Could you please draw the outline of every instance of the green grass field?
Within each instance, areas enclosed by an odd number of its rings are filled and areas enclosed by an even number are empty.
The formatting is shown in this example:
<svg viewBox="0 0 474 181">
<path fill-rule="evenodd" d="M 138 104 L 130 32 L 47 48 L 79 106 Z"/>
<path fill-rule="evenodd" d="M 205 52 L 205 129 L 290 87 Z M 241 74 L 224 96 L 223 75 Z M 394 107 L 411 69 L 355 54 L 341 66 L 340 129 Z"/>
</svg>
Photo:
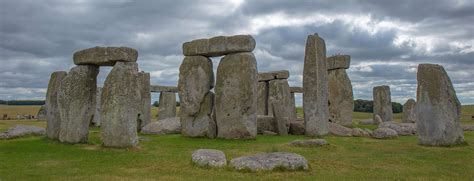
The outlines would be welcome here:
<svg viewBox="0 0 474 181">
<path fill-rule="evenodd" d="M 146 140 L 140 142 L 139 148 L 125 149 L 113 149 L 100 147 L 99 129 L 95 128 L 90 130 L 89 143 L 75 145 L 63 144 L 40 137 L 23 138 L 12 140 L 0 140 L 0 181 L 11 180 L 474 180 L 474 132 L 465 132 L 465 138 L 469 145 L 452 147 L 427 147 L 418 145 L 416 136 L 407 136 L 389 140 L 378 140 L 369 138 L 341 137 L 328 136 L 324 137 L 331 145 L 314 148 L 287 146 L 288 142 L 297 139 L 310 139 L 304 136 L 258 136 L 256 140 L 234 140 L 187 138 L 176 135 L 159 136 L 155 135 L 142 135 Z M 229 168 L 212 169 L 195 167 L 190 163 L 191 155 L 194 149 L 207 148 L 219 149 L 225 152 L 228 160 L 240 156 L 265 152 L 284 151 L 294 152 L 303 155 L 309 162 L 310 167 L 309 171 L 283 172 L 266 172 L 252 173 L 235 171 Z M 33 124 L 45 127 L 45 122 L 33 121 L 9 121 L 0 121 L 0 129 L 4 130 L 16 124 Z M 474 113 L 473 106 L 464 106 L 462 122 L 472 124 L 469 116 Z M 354 113 L 354 119 L 366 119 L 372 116 L 368 113 Z"/>
</svg>

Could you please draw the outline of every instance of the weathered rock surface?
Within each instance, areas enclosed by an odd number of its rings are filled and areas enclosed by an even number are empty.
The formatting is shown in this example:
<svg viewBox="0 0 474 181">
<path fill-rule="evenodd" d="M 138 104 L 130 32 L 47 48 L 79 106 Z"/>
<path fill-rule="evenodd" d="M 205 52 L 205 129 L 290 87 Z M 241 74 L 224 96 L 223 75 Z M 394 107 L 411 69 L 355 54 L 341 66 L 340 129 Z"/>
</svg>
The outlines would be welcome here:
<svg viewBox="0 0 474 181">
<path fill-rule="evenodd" d="M 352 136 L 357 137 L 369 137 L 371 136 L 369 132 L 360 128 L 353 128 L 352 131 Z"/>
<path fill-rule="evenodd" d="M 158 114 L 158 120 L 160 120 L 168 118 L 176 117 L 176 94 L 172 92 L 161 92 L 159 97 Z"/>
<path fill-rule="evenodd" d="M 60 142 L 75 143 L 81 143 L 88 141 L 89 125 L 93 117 L 95 109 L 95 103 L 97 82 L 96 78 L 99 72 L 99 67 L 92 65 L 78 65 L 70 70 L 70 72 L 63 79 L 60 84 L 58 95 L 58 103 L 61 121 L 60 125 L 59 138 Z"/>
<path fill-rule="evenodd" d="M 373 88 L 373 113 L 374 119 L 375 121 L 375 116 L 378 115 L 381 117 L 382 121 L 393 121 L 393 115 L 391 101 L 391 95 L 390 88 L 391 87 L 383 85 L 385 86 L 377 86 Z"/>
<path fill-rule="evenodd" d="M 293 93 L 303 93 L 303 88 L 301 87 L 290 87 L 290 92 Z"/>
<path fill-rule="evenodd" d="M 373 120 L 374 119 L 363 119 L 365 120 L 361 120 L 360 119 L 359 124 L 366 125 L 371 125 L 375 124 Z"/>
<path fill-rule="evenodd" d="M 305 117 L 305 134 L 309 136 L 317 136 L 329 134 L 328 122 L 329 118 L 328 97 L 328 76 L 326 64 L 326 49 L 324 40 L 316 34 L 314 35 L 309 35 L 307 39 L 304 62 L 303 79 L 303 109 Z"/>
<path fill-rule="evenodd" d="M 160 134 L 158 135 L 167 134 L 177 134 L 181 133 L 181 127 L 180 118 L 178 117 L 173 117 L 171 118 L 162 119 L 160 120 L 151 122 L 142 128 L 141 132 L 147 134 Z"/>
<path fill-rule="evenodd" d="M 98 127 L 99 126 L 100 126 L 100 109 L 101 101 L 102 89 L 101 87 L 97 87 L 96 92 L 96 103 L 93 117 L 92 122 L 93 125 Z"/>
<path fill-rule="evenodd" d="M 292 119 L 296 119 L 297 117 L 296 107 L 295 102 L 295 93 L 290 91 L 290 106 L 291 110 L 289 111 L 292 111 L 290 118 Z"/>
<path fill-rule="evenodd" d="M 262 133 L 264 135 L 269 135 L 272 136 L 277 135 L 279 134 L 271 131 L 264 130 Z"/>
<path fill-rule="evenodd" d="M 331 123 L 330 121 L 329 126 L 330 134 L 337 136 L 345 136 L 349 137 L 352 136 L 352 129 L 350 128 L 345 127 L 341 125 L 335 123 Z"/>
<path fill-rule="evenodd" d="M 474 131 L 474 125 L 461 125 L 462 130 L 465 131 Z"/>
<path fill-rule="evenodd" d="M 214 77 L 212 65 L 212 61 L 210 59 L 203 56 L 186 56 L 180 67 L 180 72 L 178 85 L 180 101 L 180 116 L 182 128 L 181 135 L 192 137 L 207 137 L 212 138 L 216 137 L 217 131 L 215 120 L 213 116 L 214 102 L 214 94 L 210 90 L 214 84 Z"/>
<path fill-rule="evenodd" d="M 127 47 L 95 47 L 91 48 L 85 49 L 74 53 L 73 58 L 75 65 L 88 65 L 109 66 L 114 66 L 117 61 L 130 62 L 137 62 L 138 53 L 135 49 Z"/>
<path fill-rule="evenodd" d="M 0 139 L 11 139 L 20 137 L 31 136 L 41 136 L 46 134 L 46 129 L 41 127 L 29 125 L 15 125 L 15 126 L 8 129 L 8 130 L 1 133 L 0 134 Z"/>
<path fill-rule="evenodd" d="M 194 116 L 190 116 L 186 114 L 180 114 L 180 118 L 182 127 L 182 132 L 181 130 L 182 135 L 190 137 L 202 137 L 215 138 L 217 134 L 217 126 L 214 117 L 213 113 L 214 105 L 214 93 L 208 92 L 204 98 L 204 99 L 198 114 Z"/>
<path fill-rule="evenodd" d="M 181 112 L 187 115 L 193 116 L 198 114 L 202 104 L 205 97 L 213 86 L 214 80 L 212 61 L 208 58 L 201 56 L 186 56 L 180 66 L 180 70 L 178 86 L 179 91 L 178 91 L 180 99 L 180 112 Z"/>
<path fill-rule="evenodd" d="M 286 117 L 284 113 L 285 113 L 285 111 L 284 106 L 279 103 L 278 102 L 277 100 L 272 98 L 270 101 L 272 106 L 273 114 L 274 119 L 276 124 L 276 128 L 278 135 L 284 136 L 288 135 L 289 121 L 289 117 Z"/>
<path fill-rule="evenodd" d="M 252 52 L 256 45 L 254 38 L 250 35 L 236 35 L 234 36 L 219 36 L 208 39 L 200 39 L 194 40 L 190 42 L 185 42 L 183 45 L 183 54 L 186 56 L 192 56 L 199 55 L 209 57 L 213 57 L 242 52 Z"/>
<path fill-rule="evenodd" d="M 289 71 L 287 70 L 279 70 L 279 71 L 261 72 L 258 73 L 258 81 L 268 81 L 276 79 L 288 79 L 289 77 Z"/>
<path fill-rule="evenodd" d="M 329 104 L 329 118 L 331 122 L 340 124 L 346 126 L 352 125 L 353 100 L 353 92 L 351 82 L 347 74 L 345 69 L 335 69 L 337 70 L 332 70 L 328 72 Z"/>
<path fill-rule="evenodd" d="M 379 139 L 386 139 L 397 138 L 398 136 L 397 130 L 396 132 L 395 130 L 388 128 L 376 128 L 372 133 L 372 137 Z"/>
<path fill-rule="evenodd" d="M 258 134 L 262 134 L 264 130 L 269 131 L 276 132 L 277 130 L 275 120 L 273 116 L 257 115 L 257 130 Z"/>
<path fill-rule="evenodd" d="M 140 87 L 139 86 L 140 93 L 140 97 L 141 99 L 139 104 L 140 104 L 139 116 L 137 122 L 137 127 L 138 131 L 140 131 L 142 127 L 143 127 L 151 122 L 151 102 L 150 81 L 150 74 L 145 72 L 139 72 L 138 75 L 139 75 Z"/>
<path fill-rule="evenodd" d="M 63 71 L 59 71 L 57 72 L 53 72 L 49 81 L 46 95 L 46 99 L 45 104 L 47 113 L 46 114 L 47 126 L 46 130 L 47 134 L 47 137 L 51 139 L 59 139 L 59 133 L 61 121 L 60 113 L 58 103 L 58 94 L 62 80 L 67 76 L 67 72 Z"/>
<path fill-rule="evenodd" d="M 102 90 L 101 105 L 101 139 L 104 146 L 111 147 L 132 147 L 138 145 L 137 126 L 137 121 L 141 107 L 141 96 L 139 88 L 141 83 L 138 72 L 138 65 L 134 62 L 117 62 L 107 77 Z"/>
<path fill-rule="evenodd" d="M 253 53 L 238 53 L 227 55 L 222 58 L 217 70 L 217 81 L 215 89 L 216 93 L 216 113 L 218 129 L 218 137 L 228 139 L 255 139 L 257 132 L 257 70 L 256 61 Z"/>
<path fill-rule="evenodd" d="M 308 165 L 307 160 L 302 156 L 298 154 L 293 153 L 281 152 L 275 152 L 273 153 L 258 154 L 253 156 L 245 156 L 236 158 L 231 160 L 230 164 L 234 169 L 239 170 L 249 170 L 254 172 L 257 171 L 270 171 L 277 168 L 279 169 L 292 170 L 308 170 Z"/>
<path fill-rule="evenodd" d="M 202 167 L 223 167 L 227 165 L 226 155 L 222 151 L 213 149 L 199 149 L 195 151 L 194 151 L 192 155 L 192 162 L 196 165 Z"/>
<path fill-rule="evenodd" d="M 416 134 L 416 124 L 412 123 L 398 123 L 391 121 L 389 122 L 384 122 L 378 125 L 380 126 L 377 127 L 382 128 L 389 128 L 394 130 L 398 132 L 396 133 L 401 136 L 414 135 Z"/>
<path fill-rule="evenodd" d="M 443 67 L 435 64 L 420 64 L 418 67 L 417 77 L 418 85 L 417 90 L 416 113 L 416 120 L 418 136 L 420 144 L 434 146 L 447 146 L 461 144 L 465 143 L 462 129 L 459 122 L 460 121 L 461 105 L 457 97 L 450 79 Z"/>
<path fill-rule="evenodd" d="M 379 125 L 384 122 L 380 116 L 379 115 L 375 115 L 373 120 L 373 124 L 378 125 Z"/>
<path fill-rule="evenodd" d="M 336 56 L 327 57 L 327 70 L 344 69 L 348 69 L 350 66 L 350 55 L 334 55 Z"/>
<path fill-rule="evenodd" d="M 150 87 L 150 91 L 153 92 L 174 92 L 174 93 L 178 92 L 178 87 L 174 86 L 163 86 L 155 85 L 151 85 Z"/>
<path fill-rule="evenodd" d="M 305 128 L 304 127 L 304 119 L 292 119 L 291 121 L 290 119 L 290 124 L 289 133 L 293 135 L 304 135 Z"/>
<path fill-rule="evenodd" d="M 289 126 L 289 118 L 293 118 L 296 117 L 295 107 L 292 107 L 292 103 L 291 94 L 290 95 L 288 80 L 286 79 L 279 79 L 275 80 L 269 81 L 269 96 L 268 100 L 269 108 L 267 109 L 271 110 L 272 115 L 276 114 L 273 110 L 272 105 L 276 104 L 280 106 L 278 114 L 283 118 L 287 119 L 287 123 Z"/>
<path fill-rule="evenodd" d="M 415 111 L 414 109 L 416 104 L 415 100 L 411 99 L 410 99 L 403 105 L 402 122 L 405 123 L 415 123 L 416 118 Z"/>
<path fill-rule="evenodd" d="M 42 105 L 39 110 L 37 114 L 37 119 L 40 121 L 46 121 L 47 119 L 47 113 L 46 106 L 44 105 Z"/>
<path fill-rule="evenodd" d="M 269 115 L 268 104 L 268 100 L 269 96 L 268 93 L 269 83 L 264 81 L 260 82 L 258 82 L 257 95 L 258 93 L 257 108 L 257 115 Z"/>
<path fill-rule="evenodd" d="M 326 145 L 328 144 L 326 140 L 324 139 L 310 139 L 306 140 L 295 140 L 290 142 L 289 145 L 292 146 L 321 146 Z"/>
</svg>

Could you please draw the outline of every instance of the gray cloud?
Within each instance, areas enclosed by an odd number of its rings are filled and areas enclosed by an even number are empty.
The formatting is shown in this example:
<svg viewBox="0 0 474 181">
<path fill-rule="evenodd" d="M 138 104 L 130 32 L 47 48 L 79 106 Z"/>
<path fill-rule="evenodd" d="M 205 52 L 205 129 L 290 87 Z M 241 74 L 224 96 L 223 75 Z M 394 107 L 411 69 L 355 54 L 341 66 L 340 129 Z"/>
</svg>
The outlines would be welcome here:
<svg viewBox="0 0 474 181">
<path fill-rule="evenodd" d="M 257 58 L 259 71 L 267 71 L 285 69 L 291 70 L 290 85 L 301 86 L 301 75 L 303 68 L 304 48 L 307 35 L 316 32 L 325 39 L 328 56 L 339 53 L 352 55 L 351 67 L 348 71 L 353 83 L 355 98 L 371 99 L 373 86 L 385 84 L 391 86 L 394 101 L 404 102 L 407 98 L 415 96 L 416 86 L 416 67 L 418 63 L 436 63 L 444 66 L 451 77 L 462 104 L 474 103 L 474 71 L 473 57 L 474 51 L 474 25 L 470 22 L 474 17 L 474 3 L 470 1 L 349 1 L 344 3 L 325 1 L 282 1 L 250 0 L 240 3 L 231 1 L 185 1 L 152 1 L 108 0 L 98 1 L 80 0 L 70 1 L 48 0 L 42 1 L 26 0 L 0 1 L 0 89 L 0 99 L 43 99 L 51 71 L 68 70 L 73 66 L 72 53 L 78 50 L 95 46 L 129 46 L 139 50 L 139 69 L 152 73 L 151 84 L 177 85 L 179 66 L 182 60 L 181 46 L 183 42 L 198 38 L 241 33 L 253 34 L 257 42 L 257 48 L 254 52 Z M 101 68 L 98 84 L 102 84 L 110 68 Z M 216 70 L 219 58 L 214 58 L 213 62 Z"/>
</svg>

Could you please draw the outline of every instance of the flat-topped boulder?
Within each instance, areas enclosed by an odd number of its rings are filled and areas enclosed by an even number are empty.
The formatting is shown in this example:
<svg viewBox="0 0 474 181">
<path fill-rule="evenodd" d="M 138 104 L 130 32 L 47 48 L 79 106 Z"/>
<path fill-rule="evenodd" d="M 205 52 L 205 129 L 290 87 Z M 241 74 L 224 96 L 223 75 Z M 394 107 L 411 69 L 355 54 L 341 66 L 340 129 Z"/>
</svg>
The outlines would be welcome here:
<svg viewBox="0 0 474 181">
<path fill-rule="evenodd" d="M 6 131 L 0 133 L 0 139 L 10 139 L 28 136 L 41 136 L 46 134 L 46 132 L 45 128 L 40 127 L 31 125 L 15 125 L 15 126 L 10 128 Z"/>
<path fill-rule="evenodd" d="M 203 167 L 222 167 L 227 165 L 226 155 L 222 151 L 213 149 L 199 149 L 195 151 L 194 151 L 192 155 L 192 163 L 193 163 L 198 166 Z"/>
<path fill-rule="evenodd" d="M 101 47 L 97 46 L 97 47 L 90 48 L 82 50 L 75 52 L 73 56 L 74 64 L 79 65 L 88 65 L 109 66 L 114 66 L 117 61 L 130 62 L 137 62 L 138 53 L 135 49 L 127 47 Z"/>
<path fill-rule="evenodd" d="M 302 146 L 302 147 L 306 146 L 310 147 L 317 146 L 321 146 L 326 145 L 328 144 L 326 140 L 324 139 L 309 139 L 307 140 L 295 140 L 290 142 L 289 145 L 292 146 Z"/>
<path fill-rule="evenodd" d="M 289 71 L 287 70 L 278 70 L 280 71 L 263 72 L 258 73 L 258 81 L 268 81 L 276 79 L 288 79 L 289 77 Z"/>
<path fill-rule="evenodd" d="M 397 138 L 398 136 L 398 132 L 390 128 L 378 128 L 374 130 L 372 134 L 372 137 L 378 139 L 388 139 Z"/>
<path fill-rule="evenodd" d="M 150 91 L 153 92 L 176 92 L 174 93 L 178 92 L 178 87 L 176 86 L 165 86 L 155 85 L 151 85 L 150 87 Z"/>
<path fill-rule="evenodd" d="M 306 159 L 302 156 L 298 154 L 293 153 L 281 152 L 275 152 L 271 153 L 258 154 L 253 156 L 245 156 L 236 158 L 231 160 L 230 164 L 234 169 L 239 170 L 249 170 L 254 172 L 257 171 L 271 171 L 275 169 L 292 170 L 308 170 L 308 163 Z"/>
<path fill-rule="evenodd" d="M 182 47 L 183 49 L 183 54 L 186 56 L 192 56 L 199 55 L 209 57 L 223 56 L 224 55 L 242 52 L 252 52 L 256 45 L 255 39 L 250 35 L 237 35 L 233 36 L 221 36 L 213 37 L 209 39 L 200 39 L 194 40 L 190 42 L 185 42 Z"/>
<path fill-rule="evenodd" d="M 141 130 L 142 133 L 149 134 L 156 134 L 160 135 L 169 134 L 177 134 L 181 133 L 181 127 L 180 118 L 178 117 L 173 117 L 169 118 L 163 119 L 156 121 L 154 121 L 144 126 Z"/>
<path fill-rule="evenodd" d="M 388 121 L 390 122 L 383 122 L 377 127 L 382 128 L 389 128 L 394 130 L 397 131 L 398 135 L 403 136 L 411 135 L 415 135 L 417 131 L 416 128 L 416 124 L 414 123 L 399 123 L 392 121 Z"/>
<path fill-rule="evenodd" d="M 301 87 L 290 87 L 290 93 L 303 93 L 303 88 Z"/>
<path fill-rule="evenodd" d="M 350 56 L 348 55 L 334 55 L 336 56 L 327 57 L 327 70 L 344 69 L 348 69 L 350 66 Z"/>
</svg>

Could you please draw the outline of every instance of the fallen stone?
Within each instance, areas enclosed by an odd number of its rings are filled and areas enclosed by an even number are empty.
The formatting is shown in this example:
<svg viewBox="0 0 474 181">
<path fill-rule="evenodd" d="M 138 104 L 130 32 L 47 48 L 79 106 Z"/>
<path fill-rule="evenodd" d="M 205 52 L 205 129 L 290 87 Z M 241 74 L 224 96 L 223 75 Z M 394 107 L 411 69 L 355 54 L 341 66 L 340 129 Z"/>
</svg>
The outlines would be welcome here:
<svg viewBox="0 0 474 181">
<path fill-rule="evenodd" d="M 1 133 L 0 134 L 0 139 L 10 139 L 22 137 L 31 136 L 42 136 L 46 134 L 46 129 L 41 127 L 29 125 L 15 125 L 15 126 L 8 129 L 8 130 Z"/>
<path fill-rule="evenodd" d="M 450 79 L 443 67 L 435 64 L 421 64 L 418 66 L 417 77 L 418 86 L 417 89 L 417 100 L 415 108 L 416 112 L 416 122 L 419 141 L 421 145 L 438 146 L 448 146 L 461 144 L 465 143 L 463 131 L 460 125 L 461 105 L 457 97 Z"/>
<path fill-rule="evenodd" d="M 253 53 L 239 53 L 227 55 L 222 58 L 217 69 L 217 81 L 215 89 L 216 95 L 216 106 L 215 104 L 218 129 L 218 137 L 228 139 L 255 139 L 257 132 L 257 70 L 256 60 Z"/>
<path fill-rule="evenodd" d="M 292 146 L 321 146 L 326 145 L 328 144 L 326 140 L 324 139 L 310 139 L 306 140 L 295 140 L 290 142 L 289 145 Z"/>
<path fill-rule="evenodd" d="M 227 165 L 227 161 L 224 152 L 220 151 L 221 150 L 207 149 L 199 149 L 195 151 L 194 151 L 192 155 L 192 162 L 196 165 L 202 167 L 223 167 Z"/>
<path fill-rule="evenodd" d="M 350 66 L 350 55 L 334 55 L 336 56 L 327 57 L 327 70 L 345 69 L 348 69 Z"/>
<path fill-rule="evenodd" d="M 415 116 L 415 111 L 414 109 L 416 104 L 415 100 L 411 99 L 410 99 L 403 105 L 402 122 L 405 123 L 415 123 L 416 115 Z"/>
<path fill-rule="evenodd" d="M 279 134 L 271 131 L 264 130 L 262 133 L 263 135 L 267 135 L 274 136 Z"/>
<path fill-rule="evenodd" d="M 329 134 L 329 127 L 328 123 L 329 118 L 328 97 L 328 76 L 326 64 L 326 49 L 324 40 L 316 34 L 314 35 L 309 35 L 307 39 L 304 62 L 303 79 L 303 107 L 305 122 L 305 134 L 308 136 L 319 136 Z"/>
<path fill-rule="evenodd" d="M 463 131 L 474 131 L 474 125 L 461 125 Z"/>
<path fill-rule="evenodd" d="M 388 128 L 392 129 L 396 131 L 398 135 L 403 136 L 415 135 L 417 131 L 416 130 L 416 124 L 412 123 L 397 123 L 392 121 L 390 122 L 384 122 L 382 123 L 377 127 L 382 128 Z"/>
<path fill-rule="evenodd" d="M 257 130 L 258 134 L 262 134 L 264 130 L 275 132 L 277 131 L 276 124 L 276 123 L 273 116 L 257 115 Z"/>
<path fill-rule="evenodd" d="M 150 81 L 150 74 L 145 72 L 140 72 L 138 73 L 139 77 L 139 83 L 140 97 L 141 99 L 139 105 L 140 105 L 139 114 L 137 122 L 137 131 L 140 131 L 142 127 L 143 127 L 151 122 L 151 102 Z"/>
<path fill-rule="evenodd" d="M 398 136 L 397 130 L 396 132 L 395 130 L 388 128 L 378 128 L 374 130 L 372 134 L 372 137 L 379 139 L 386 139 L 397 138 Z"/>
<path fill-rule="evenodd" d="M 61 120 L 58 102 L 58 94 L 62 80 L 67 76 L 67 72 L 63 71 L 59 71 L 57 72 L 53 72 L 49 81 L 47 90 L 46 95 L 46 101 L 45 101 L 47 121 L 46 131 L 47 135 L 48 138 L 57 140 L 59 139 L 59 135 Z"/>
<path fill-rule="evenodd" d="M 345 136 L 349 137 L 352 136 L 352 129 L 350 128 L 348 128 L 338 124 L 330 122 L 329 125 L 330 134 L 337 136 Z"/>
<path fill-rule="evenodd" d="M 194 40 L 190 42 L 185 42 L 183 45 L 183 54 L 186 56 L 192 56 L 199 55 L 207 57 L 213 57 L 220 56 L 242 52 L 252 52 L 256 45 L 254 38 L 250 35 L 237 35 L 233 36 L 219 36 L 208 39 L 202 39 Z"/>
<path fill-rule="evenodd" d="M 161 92 L 159 97 L 158 114 L 158 118 L 156 119 L 160 120 L 168 118 L 176 117 L 176 94 L 173 92 Z"/>
<path fill-rule="evenodd" d="M 89 126 L 94 114 L 96 101 L 96 91 L 97 83 L 96 78 L 99 72 L 99 67 L 92 65 L 77 65 L 76 67 L 72 68 L 65 78 L 64 77 L 60 84 L 58 95 L 58 104 L 61 120 L 60 124 L 59 139 L 60 142 L 75 143 L 84 143 L 88 141 Z"/>
<path fill-rule="evenodd" d="M 332 70 L 328 72 L 329 106 L 329 118 L 331 122 L 339 124 L 345 126 L 352 126 L 352 114 L 354 105 L 353 104 L 353 92 L 351 82 L 347 74 L 345 69 L 335 69 L 337 70 Z"/>
<path fill-rule="evenodd" d="M 290 125 L 289 134 L 296 135 L 304 135 L 305 128 L 304 127 L 304 118 L 303 120 L 299 119 L 295 119 L 291 121 L 290 120 Z"/>
<path fill-rule="evenodd" d="M 289 71 L 287 70 L 278 70 L 280 71 L 263 72 L 258 73 L 258 81 L 268 81 L 278 79 L 288 79 L 289 77 Z"/>
<path fill-rule="evenodd" d="M 174 117 L 170 118 L 162 119 L 160 120 L 151 122 L 142 128 L 141 132 L 145 134 L 156 134 L 160 135 L 169 134 L 180 134 L 181 132 L 181 125 L 179 117 Z"/>
<path fill-rule="evenodd" d="M 137 133 L 137 120 L 142 106 L 141 103 L 141 96 L 139 88 L 141 83 L 138 71 L 138 65 L 134 62 L 117 62 L 106 78 L 102 91 L 101 104 L 101 139 L 105 147 L 133 147 L 139 144 Z"/>
<path fill-rule="evenodd" d="M 382 121 L 393 121 L 393 115 L 391 101 L 391 95 L 390 88 L 391 87 L 383 85 L 385 86 L 377 86 L 373 88 L 373 114 L 374 118 L 373 118 L 375 121 L 375 116 L 378 115 L 381 117 Z"/>
<path fill-rule="evenodd" d="M 127 47 L 94 47 L 79 51 L 74 53 L 73 58 L 75 65 L 86 65 L 109 66 L 114 66 L 117 61 L 128 62 L 137 62 L 138 53 L 135 49 Z"/>
<path fill-rule="evenodd" d="M 178 92 L 178 87 L 174 86 L 163 86 L 155 85 L 151 85 L 150 87 L 150 91 L 153 92 L 174 92 L 174 93 Z"/>
<path fill-rule="evenodd" d="M 364 130 L 360 128 L 353 128 L 352 131 L 352 136 L 357 137 L 369 137 L 371 136 L 370 133 L 365 130 Z"/>
<path fill-rule="evenodd" d="M 248 170 L 253 172 L 260 171 L 271 171 L 275 169 L 294 170 L 308 170 L 308 165 L 307 160 L 302 156 L 298 154 L 293 153 L 279 152 L 275 152 L 273 153 L 269 153 L 259 154 L 252 156 L 245 156 L 236 158 L 231 160 L 230 164 L 234 169 L 239 170 Z"/>
</svg>

